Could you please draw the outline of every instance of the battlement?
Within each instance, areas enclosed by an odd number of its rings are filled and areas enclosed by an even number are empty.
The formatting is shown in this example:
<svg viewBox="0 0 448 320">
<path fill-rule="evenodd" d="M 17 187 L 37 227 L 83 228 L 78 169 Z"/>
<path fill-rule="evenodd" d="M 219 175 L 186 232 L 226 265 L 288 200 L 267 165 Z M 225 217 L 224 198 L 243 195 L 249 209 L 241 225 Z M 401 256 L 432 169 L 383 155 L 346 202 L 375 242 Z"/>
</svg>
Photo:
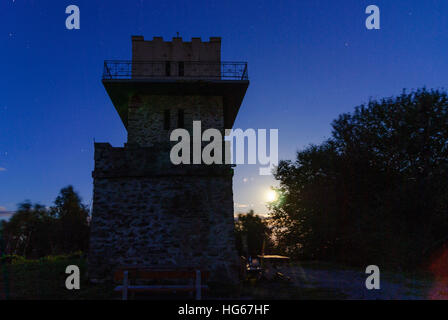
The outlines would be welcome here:
<svg viewBox="0 0 448 320">
<path fill-rule="evenodd" d="M 200 38 L 194 37 L 189 41 L 183 41 L 181 37 L 173 37 L 171 41 L 164 41 L 162 37 L 153 37 L 153 40 L 144 40 L 144 36 L 132 36 L 132 61 L 196 61 L 219 62 L 221 61 L 221 37 L 210 37 L 209 42 L 203 42 Z"/>
</svg>

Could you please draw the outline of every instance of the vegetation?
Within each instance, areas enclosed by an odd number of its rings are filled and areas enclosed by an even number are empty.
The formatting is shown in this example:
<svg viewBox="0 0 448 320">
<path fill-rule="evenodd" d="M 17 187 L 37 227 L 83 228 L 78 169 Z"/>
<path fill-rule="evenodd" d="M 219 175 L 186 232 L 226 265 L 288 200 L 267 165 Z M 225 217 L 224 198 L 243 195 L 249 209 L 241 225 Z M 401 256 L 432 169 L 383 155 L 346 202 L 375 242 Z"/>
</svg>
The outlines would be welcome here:
<svg viewBox="0 0 448 320">
<path fill-rule="evenodd" d="M 82 204 L 80 198 L 71 186 L 62 189 L 56 199 L 53 207 L 47 209 L 44 206 L 26 201 L 18 205 L 18 209 L 8 222 L 3 222 L 3 229 L 6 254 L 19 255 L 28 258 L 38 258 L 50 255 L 67 254 L 77 251 L 86 251 L 88 247 L 89 232 L 88 219 L 88 211 L 85 205 Z"/>
<path fill-rule="evenodd" d="M 268 225 L 268 223 L 257 215 L 255 215 L 253 210 L 251 210 L 246 214 L 239 214 L 236 222 L 235 223 L 235 229 L 236 245 L 239 255 L 248 256 L 255 256 L 260 255 L 263 251 L 270 252 L 273 246 L 271 239 L 271 231 Z"/>
<path fill-rule="evenodd" d="M 49 256 L 38 259 L 27 259 L 23 257 L 14 255 L 10 256 L 6 256 L 2 258 L 3 271 L 0 268 L 0 298 L 6 298 L 4 295 L 8 294 L 8 298 L 14 299 L 107 299 L 115 297 L 112 284 L 94 285 L 89 283 L 87 277 L 87 267 L 86 260 L 82 253 L 78 252 L 69 255 Z M 80 279 L 81 281 L 79 290 L 67 290 L 65 286 L 65 282 L 68 275 L 65 272 L 67 265 L 77 265 L 80 269 Z"/>
<path fill-rule="evenodd" d="M 448 236 L 448 98 L 445 92 L 422 89 L 411 93 L 404 92 L 398 97 L 369 102 L 356 108 L 352 114 L 342 114 L 332 125 L 333 129 L 331 138 L 319 145 L 312 145 L 297 154 L 295 161 L 281 161 L 275 174 L 280 183 L 280 198 L 270 208 L 276 238 L 281 249 L 291 256 L 361 265 L 367 261 L 385 266 L 401 268 L 413 268 L 423 260 L 428 249 L 435 243 Z"/>
</svg>

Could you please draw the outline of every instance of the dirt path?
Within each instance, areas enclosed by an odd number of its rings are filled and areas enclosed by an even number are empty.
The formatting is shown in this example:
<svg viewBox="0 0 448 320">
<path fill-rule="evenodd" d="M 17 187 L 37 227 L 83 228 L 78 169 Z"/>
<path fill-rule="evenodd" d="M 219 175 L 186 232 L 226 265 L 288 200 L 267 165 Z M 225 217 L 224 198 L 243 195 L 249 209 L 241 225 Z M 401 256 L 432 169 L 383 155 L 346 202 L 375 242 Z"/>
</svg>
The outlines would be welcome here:
<svg viewBox="0 0 448 320">
<path fill-rule="evenodd" d="M 316 266 L 312 267 L 304 265 L 286 267 L 283 271 L 284 274 L 291 278 L 294 284 L 300 288 L 325 288 L 341 292 L 348 299 L 428 299 L 434 286 L 431 280 L 426 280 L 411 278 L 407 278 L 399 274 L 382 273 L 380 277 L 380 290 L 367 290 L 365 286 L 365 282 L 367 275 L 361 270 L 350 270 L 329 266 Z"/>
</svg>

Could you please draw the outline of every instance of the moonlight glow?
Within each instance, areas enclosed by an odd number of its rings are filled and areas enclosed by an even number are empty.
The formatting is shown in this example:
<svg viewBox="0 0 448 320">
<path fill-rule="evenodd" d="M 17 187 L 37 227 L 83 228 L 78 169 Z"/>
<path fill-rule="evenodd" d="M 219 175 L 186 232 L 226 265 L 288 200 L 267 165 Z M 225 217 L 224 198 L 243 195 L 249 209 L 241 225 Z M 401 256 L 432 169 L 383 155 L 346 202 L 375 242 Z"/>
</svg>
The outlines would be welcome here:
<svg viewBox="0 0 448 320">
<path fill-rule="evenodd" d="M 267 202 L 271 202 L 276 201 L 278 196 L 277 197 L 277 193 L 273 190 L 268 190 L 266 194 L 266 198 Z"/>
</svg>

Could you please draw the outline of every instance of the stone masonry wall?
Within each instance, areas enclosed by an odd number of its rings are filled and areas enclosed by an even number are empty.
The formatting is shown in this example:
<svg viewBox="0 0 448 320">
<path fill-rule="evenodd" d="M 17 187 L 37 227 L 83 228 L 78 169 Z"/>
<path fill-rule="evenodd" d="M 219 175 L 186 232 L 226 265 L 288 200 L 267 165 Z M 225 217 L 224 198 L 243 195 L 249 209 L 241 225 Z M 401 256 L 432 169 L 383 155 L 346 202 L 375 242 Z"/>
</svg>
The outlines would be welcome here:
<svg viewBox="0 0 448 320">
<path fill-rule="evenodd" d="M 228 214 L 233 210 L 231 177 L 173 177 L 99 179 L 95 180 L 94 208 L 95 222 L 92 226 L 90 260 L 90 277 L 100 279 L 110 277 L 114 268 L 126 265 L 142 265 L 163 268 L 198 268 L 211 271 L 212 281 L 236 281 L 238 276 L 238 261 L 234 250 L 233 217 Z"/>
<path fill-rule="evenodd" d="M 210 271 L 211 281 L 234 282 L 238 280 L 239 264 L 234 241 L 234 228 L 232 183 L 233 171 L 230 165 L 173 165 L 170 160 L 170 148 L 175 142 L 170 142 L 170 132 L 178 126 L 178 110 L 182 109 L 184 113 L 184 127 L 192 134 L 192 122 L 200 119 L 202 131 L 212 127 L 224 132 L 223 98 L 219 96 L 197 95 L 136 95 L 131 97 L 128 106 L 128 141 L 125 147 L 115 148 L 107 143 L 95 143 L 94 193 L 91 226 L 89 261 L 89 278 L 98 281 L 110 279 L 114 269 L 128 265 L 138 265 L 157 268 L 197 268 Z M 165 110 L 170 110 L 170 128 L 166 130 L 164 126 Z"/>
<path fill-rule="evenodd" d="M 93 280 L 110 279 L 115 268 L 127 265 L 141 265 L 157 268 L 199 268 L 211 272 L 211 281 L 237 282 L 239 264 L 235 248 L 234 237 L 233 204 L 232 181 L 233 171 L 229 165 L 196 165 L 174 166 L 167 160 L 169 148 L 152 147 L 148 148 L 134 147 L 115 148 L 106 143 L 95 143 L 94 195 L 89 258 L 89 278 Z"/>
<path fill-rule="evenodd" d="M 224 131 L 224 114 L 223 101 L 222 97 L 216 96 L 175 96 L 153 95 L 148 95 L 136 98 L 132 100 L 129 106 L 128 119 L 128 143 L 146 147 L 163 144 L 169 144 L 169 139 L 171 131 L 177 128 L 178 116 L 179 109 L 184 110 L 184 119 L 185 127 L 192 135 L 192 126 L 193 120 L 201 120 L 201 124 L 202 130 L 213 128 Z M 164 130 L 164 114 L 165 110 L 170 110 L 170 130 Z"/>
</svg>

